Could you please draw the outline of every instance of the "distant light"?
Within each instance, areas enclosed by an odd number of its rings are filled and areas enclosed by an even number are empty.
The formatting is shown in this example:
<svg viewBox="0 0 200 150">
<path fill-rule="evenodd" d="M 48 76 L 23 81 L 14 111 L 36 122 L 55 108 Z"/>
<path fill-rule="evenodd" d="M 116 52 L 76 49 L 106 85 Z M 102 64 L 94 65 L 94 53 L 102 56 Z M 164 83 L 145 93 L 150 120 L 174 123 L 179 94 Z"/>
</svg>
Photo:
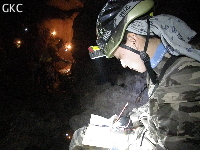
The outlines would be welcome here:
<svg viewBox="0 0 200 150">
<path fill-rule="evenodd" d="M 66 134 L 67 139 L 71 139 L 71 136 L 68 134 Z"/>
<path fill-rule="evenodd" d="M 64 68 L 65 69 L 59 70 L 60 73 L 64 75 L 64 74 L 67 75 L 71 73 L 70 71 L 72 70 L 68 69 Z M 67 133 L 66 136 L 69 136 Z"/>
<path fill-rule="evenodd" d="M 22 41 L 18 39 L 15 39 L 14 44 L 15 42 L 16 47 L 19 48 L 21 47 Z"/>
<path fill-rule="evenodd" d="M 68 45 L 67 48 L 70 49 L 71 49 L 71 45 Z"/>
<path fill-rule="evenodd" d="M 71 49 L 73 47 L 71 45 L 66 43 L 65 46 L 65 51 L 67 51 Z"/>
<path fill-rule="evenodd" d="M 23 29 L 26 31 L 28 31 L 28 28 Z"/>
<path fill-rule="evenodd" d="M 54 31 L 50 34 L 55 35 L 56 35 L 56 31 Z"/>
</svg>

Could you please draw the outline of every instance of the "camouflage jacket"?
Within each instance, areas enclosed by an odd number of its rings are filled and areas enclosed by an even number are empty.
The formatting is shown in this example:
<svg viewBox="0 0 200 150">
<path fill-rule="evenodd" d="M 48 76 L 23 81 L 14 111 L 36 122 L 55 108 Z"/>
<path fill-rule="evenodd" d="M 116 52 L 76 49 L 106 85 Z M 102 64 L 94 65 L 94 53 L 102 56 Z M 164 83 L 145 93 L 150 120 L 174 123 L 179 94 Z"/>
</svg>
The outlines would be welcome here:
<svg viewBox="0 0 200 150">
<path fill-rule="evenodd" d="M 152 95 L 151 92 L 153 88 L 154 90 L 154 86 L 150 81 L 149 86 L 149 95 L 151 95 L 148 103 L 141 107 L 132 111 L 136 113 L 130 115 L 131 120 L 139 120 L 140 124 L 142 122 L 144 126 L 136 128 L 136 130 L 129 136 L 130 144 L 128 150 L 191 150 L 200 150 L 200 63 L 190 58 L 186 57 L 178 57 L 176 61 L 167 69 L 165 74 L 162 79 L 158 87 Z M 89 149 L 82 145 L 82 141 L 85 133 L 86 127 L 84 127 L 79 129 L 74 133 L 73 138 L 70 144 L 69 148 L 70 150 L 81 149 Z M 159 75 L 164 65 L 171 55 L 167 54 L 154 70 L 156 71 L 158 75 Z M 93 147 L 90 147 L 92 150 L 97 149 Z"/>
<path fill-rule="evenodd" d="M 199 62 L 187 57 L 179 57 L 167 70 L 160 83 L 158 87 L 152 95 L 151 92 L 154 86 L 151 82 L 149 85 L 149 94 L 151 96 L 148 104 L 148 108 L 147 112 L 148 116 L 148 123 L 149 137 L 152 137 L 154 145 L 157 149 L 182 150 L 196 149 L 200 149 L 200 62 Z M 159 74 L 167 60 L 169 59 L 170 55 L 166 54 L 162 61 L 158 65 L 154 70 Z"/>
</svg>

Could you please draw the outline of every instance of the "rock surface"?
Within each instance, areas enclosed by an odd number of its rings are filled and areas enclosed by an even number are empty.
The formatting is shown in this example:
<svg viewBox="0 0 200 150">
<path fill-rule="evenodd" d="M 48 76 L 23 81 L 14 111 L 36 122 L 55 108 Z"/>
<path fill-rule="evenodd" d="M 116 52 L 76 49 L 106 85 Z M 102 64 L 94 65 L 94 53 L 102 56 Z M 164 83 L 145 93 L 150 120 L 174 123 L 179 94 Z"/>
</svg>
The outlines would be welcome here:
<svg viewBox="0 0 200 150">
<path fill-rule="evenodd" d="M 126 72 L 121 75 L 117 76 L 116 84 L 112 85 L 108 82 L 102 85 L 98 85 L 94 86 L 90 92 L 87 91 L 81 99 L 81 106 L 84 111 L 80 114 L 72 117 L 69 122 L 73 130 L 75 130 L 88 124 L 90 119 L 91 114 L 94 114 L 102 116 L 106 118 L 109 118 L 114 115 L 114 114 L 119 115 L 123 108 L 126 104 L 128 102 L 129 104 L 123 115 L 126 115 L 127 112 L 133 110 L 131 109 L 136 108 L 143 104 L 147 102 L 148 98 L 147 93 L 147 89 L 143 90 L 146 83 L 145 77 L 146 78 L 145 74 L 135 74 L 135 72 L 129 71 L 124 71 Z M 142 90 L 143 92 L 144 93 L 140 94 Z"/>
</svg>

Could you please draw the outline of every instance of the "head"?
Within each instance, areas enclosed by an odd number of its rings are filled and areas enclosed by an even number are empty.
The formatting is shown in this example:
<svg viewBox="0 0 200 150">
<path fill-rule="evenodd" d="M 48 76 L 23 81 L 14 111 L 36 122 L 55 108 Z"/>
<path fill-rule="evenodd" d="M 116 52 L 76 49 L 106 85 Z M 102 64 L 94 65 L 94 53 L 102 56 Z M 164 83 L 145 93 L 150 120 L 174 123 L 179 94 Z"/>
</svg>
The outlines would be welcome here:
<svg viewBox="0 0 200 150">
<path fill-rule="evenodd" d="M 156 72 L 152 69 L 150 59 L 155 52 L 158 45 L 161 42 L 159 38 L 150 38 L 149 40 L 149 35 L 153 35 L 155 34 L 161 38 L 163 45 L 168 53 L 177 56 L 181 55 L 185 55 L 194 59 L 200 61 L 199 50 L 196 49 L 189 44 L 188 43 L 192 37 L 197 33 L 190 29 L 185 22 L 176 17 L 169 15 L 158 15 L 153 18 L 149 19 L 149 15 L 150 17 L 154 4 L 153 0 L 109 0 L 105 6 L 100 13 L 97 20 L 97 43 L 100 48 L 101 53 L 96 52 L 92 51 L 96 56 L 102 53 L 108 58 L 114 57 L 114 56 L 121 60 L 123 66 L 126 67 L 126 66 L 139 72 L 143 72 L 147 70 L 153 84 L 156 84 L 160 81 L 158 81 Z M 174 30 L 179 32 L 178 36 L 176 32 L 164 32 L 162 28 L 164 26 L 168 26 Z M 125 44 L 121 44 L 123 37 L 125 38 Z M 124 34 L 126 30 L 127 30 L 133 33 Z M 138 34 L 146 35 L 146 39 L 142 36 Z M 181 45 L 177 45 L 178 42 Z"/>
<path fill-rule="evenodd" d="M 121 64 L 124 68 L 128 67 L 131 69 L 139 72 L 142 73 L 146 71 L 146 68 L 143 61 L 140 57 L 141 56 L 131 51 L 126 49 L 119 46 L 118 46 L 114 52 L 114 54 L 113 54 L 116 58 L 120 60 Z M 144 50 L 145 43 L 146 41 L 146 37 L 142 35 L 140 35 L 126 31 L 123 38 L 122 43 L 140 52 Z M 147 50 L 147 54 L 151 57 L 149 58 L 153 57 L 153 56 L 158 45 L 161 41 L 159 40 L 161 39 L 156 36 L 151 36 L 149 40 L 148 48 Z"/>
<path fill-rule="evenodd" d="M 139 71 L 137 72 L 142 72 L 146 71 L 145 68 L 143 61 L 140 59 L 140 55 L 135 54 L 132 52 L 127 50 L 120 47 L 119 46 L 123 40 L 123 36 L 126 40 L 124 41 L 126 45 L 135 49 L 141 52 L 144 48 L 145 42 L 145 37 L 132 33 L 128 32 L 127 34 L 126 29 L 131 22 L 137 19 L 143 19 L 150 14 L 154 4 L 153 0 L 143 0 L 139 1 L 127 0 L 122 1 L 120 0 L 116 0 L 114 1 L 110 0 L 105 6 L 100 13 L 97 20 L 97 43 L 101 50 L 106 56 L 108 58 L 116 57 L 121 60 L 122 66 L 126 67 L 127 66 L 132 69 Z M 139 64 L 134 64 L 132 60 L 136 60 Z M 136 69 L 140 67 L 141 69 Z"/>
</svg>

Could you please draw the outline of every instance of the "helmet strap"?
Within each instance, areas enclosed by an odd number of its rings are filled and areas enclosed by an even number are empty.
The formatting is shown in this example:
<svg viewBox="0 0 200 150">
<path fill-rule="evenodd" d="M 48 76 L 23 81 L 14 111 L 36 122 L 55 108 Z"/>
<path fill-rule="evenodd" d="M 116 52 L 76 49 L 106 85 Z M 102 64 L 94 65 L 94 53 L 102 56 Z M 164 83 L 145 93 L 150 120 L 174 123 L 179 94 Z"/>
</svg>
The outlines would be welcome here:
<svg viewBox="0 0 200 150">
<path fill-rule="evenodd" d="M 144 52 L 146 52 L 148 47 L 149 40 L 150 36 L 150 24 L 149 17 L 148 15 L 147 22 L 148 28 L 147 29 L 147 33 L 146 40 L 144 48 Z"/>
<path fill-rule="evenodd" d="M 131 51 L 139 55 L 140 55 L 140 57 L 143 61 L 147 70 L 148 73 L 153 83 L 154 84 L 158 83 L 157 76 L 154 70 L 151 68 L 150 59 L 149 55 L 144 51 L 142 51 L 140 52 L 136 50 L 131 47 L 128 46 L 124 44 L 120 44 L 119 46 L 126 49 Z M 147 45 L 148 47 L 148 44 Z"/>
<path fill-rule="evenodd" d="M 143 61 L 144 63 L 150 78 L 151 78 L 151 80 L 154 85 L 160 82 L 158 80 L 157 77 L 157 76 L 155 72 L 152 68 L 150 62 L 150 58 L 148 54 L 146 53 L 148 46 L 150 35 L 150 24 L 149 17 L 148 15 L 147 22 L 148 26 L 146 40 L 144 48 L 144 49 L 145 50 L 140 52 L 140 57 Z"/>
<path fill-rule="evenodd" d="M 120 44 L 119 47 L 121 47 L 131 51 L 139 55 L 140 55 L 140 52 L 136 50 L 131 47 L 128 46 L 124 44 Z"/>
<path fill-rule="evenodd" d="M 144 48 L 144 51 L 139 52 L 139 51 L 132 48 L 124 44 L 120 44 L 119 46 L 126 49 L 131 51 L 139 55 L 140 55 L 140 57 L 143 61 L 148 73 L 150 78 L 151 78 L 152 83 L 155 84 L 159 83 L 158 78 L 157 80 L 157 76 L 155 72 L 152 68 L 150 62 L 150 58 L 148 54 L 146 53 L 148 46 L 150 35 L 150 24 L 149 17 L 148 15 L 147 22 L 148 26 L 146 40 Z"/>
</svg>

